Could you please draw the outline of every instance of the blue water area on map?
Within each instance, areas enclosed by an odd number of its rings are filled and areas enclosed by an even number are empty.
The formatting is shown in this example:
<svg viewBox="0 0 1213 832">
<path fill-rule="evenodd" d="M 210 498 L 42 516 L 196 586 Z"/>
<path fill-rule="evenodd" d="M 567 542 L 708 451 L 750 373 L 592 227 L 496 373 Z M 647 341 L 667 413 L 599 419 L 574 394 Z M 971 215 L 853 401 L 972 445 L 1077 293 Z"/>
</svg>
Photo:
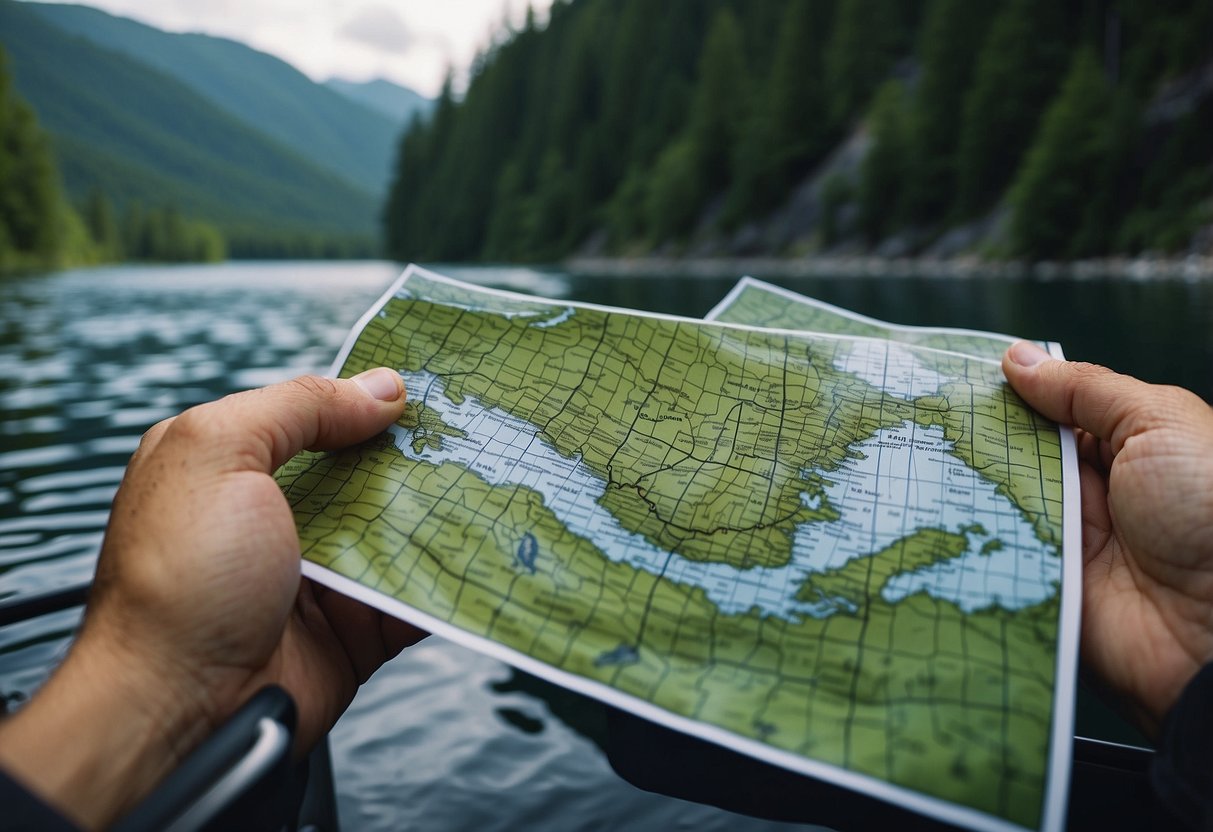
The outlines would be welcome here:
<svg viewBox="0 0 1213 832">
<path fill-rule="evenodd" d="M 523 536 L 518 545 L 516 555 L 517 561 L 533 575 L 536 571 L 536 561 L 538 553 L 538 544 L 534 535 L 528 532 Z"/>
<path fill-rule="evenodd" d="M 624 643 L 610 651 L 604 652 L 595 659 L 594 664 L 599 667 L 603 666 L 622 665 L 630 664 L 636 662 L 639 657 L 638 652 L 634 646 Z"/>
<path fill-rule="evenodd" d="M 394 426 L 395 444 L 405 456 L 434 464 L 456 462 L 494 486 L 520 486 L 540 493 L 546 505 L 570 530 L 590 541 L 611 561 L 622 562 L 679 584 L 699 587 L 724 614 L 743 614 L 755 608 L 762 614 L 791 620 L 804 615 L 822 617 L 854 608 L 843 599 L 798 600 L 796 594 L 805 578 L 877 552 L 923 528 L 940 528 L 966 536 L 969 548 L 962 556 L 892 578 L 882 590 L 882 597 L 892 603 L 918 591 L 956 604 L 967 612 L 995 605 L 1011 610 L 1037 604 L 1057 592 L 1061 559 L 1036 537 L 1030 523 L 1012 503 L 953 452 L 940 427 L 923 428 L 911 421 L 883 430 L 858 445 L 837 470 L 816 472 L 824 485 L 824 494 L 802 494 L 806 506 L 820 506 L 823 499 L 838 511 L 837 520 L 800 523 L 795 527 L 791 562 L 781 567 L 740 569 L 727 563 L 695 561 L 657 547 L 642 535 L 629 531 L 599 503 L 606 485 L 580 458 L 566 458 L 537 434 L 534 426 L 497 408 L 485 407 L 468 395 L 457 404 L 445 395 L 440 379 L 428 372 L 404 373 L 406 388 L 462 437 L 442 436 L 441 447 L 414 450 L 411 431 Z"/>
<path fill-rule="evenodd" d="M 867 340 L 855 340 L 834 362 L 834 367 L 842 372 L 854 374 L 876 387 L 891 395 L 907 400 L 935 394 L 948 379 L 925 366 L 916 359 L 915 352 L 896 343 Z"/>
</svg>

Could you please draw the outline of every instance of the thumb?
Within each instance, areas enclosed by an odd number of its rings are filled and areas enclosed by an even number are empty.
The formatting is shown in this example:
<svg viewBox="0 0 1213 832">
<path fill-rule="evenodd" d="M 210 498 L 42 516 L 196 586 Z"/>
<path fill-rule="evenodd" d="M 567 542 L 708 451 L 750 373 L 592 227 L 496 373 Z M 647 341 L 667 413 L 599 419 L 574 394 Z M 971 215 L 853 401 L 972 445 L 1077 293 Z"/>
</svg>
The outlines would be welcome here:
<svg viewBox="0 0 1213 832">
<path fill-rule="evenodd" d="M 348 380 L 305 375 L 287 382 L 240 393 L 192 409 L 175 418 L 164 435 L 163 442 L 184 441 L 189 447 L 206 449 L 206 458 L 195 461 L 217 471 L 249 470 L 271 473 L 303 449 L 324 450 L 345 447 L 380 433 L 401 416 L 405 402 L 405 387 L 398 373 L 383 367 L 366 371 Z"/>
<path fill-rule="evenodd" d="M 1098 365 L 1055 359 L 1033 342 L 1021 341 L 1012 345 L 1004 355 L 1002 362 L 1003 371 L 1012 387 L 1033 408 L 1056 422 L 1077 427 L 1109 443 L 1114 454 L 1119 451 L 1128 437 L 1150 426 L 1155 417 L 1163 415 L 1168 407 L 1168 388 L 1149 384 Z"/>
</svg>

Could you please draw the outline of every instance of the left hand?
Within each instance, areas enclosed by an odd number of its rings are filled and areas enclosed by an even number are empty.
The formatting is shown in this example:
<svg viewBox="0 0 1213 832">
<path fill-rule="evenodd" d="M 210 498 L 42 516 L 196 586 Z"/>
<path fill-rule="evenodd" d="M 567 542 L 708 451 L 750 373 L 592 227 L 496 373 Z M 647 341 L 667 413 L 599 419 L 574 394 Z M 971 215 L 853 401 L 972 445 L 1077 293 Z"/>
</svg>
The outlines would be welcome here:
<svg viewBox="0 0 1213 832">
<path fill-rule="evenodd" d="M 0 726 L 0 765 L 87 828 L 104 827 L 125 813 L 191 750 L 261 687 L 274 682 L 289 691 L 298 705 L 300 751 L 320 739 L 349 704 L 358 686 L 379 666 L 425 633 L 339 594 L 301 580 L 299 543 L 291 510 L 271 473 L 301 449 L 336 449 L 371 437 L 401 416 L 405 389 L 397 373 L 381 367 L 349 380 L 307 377 L 196 407 L 149 430 L 133 458 L 115 500 L 82 632 L 59 671 L 20 713 Z"/>
</svg>

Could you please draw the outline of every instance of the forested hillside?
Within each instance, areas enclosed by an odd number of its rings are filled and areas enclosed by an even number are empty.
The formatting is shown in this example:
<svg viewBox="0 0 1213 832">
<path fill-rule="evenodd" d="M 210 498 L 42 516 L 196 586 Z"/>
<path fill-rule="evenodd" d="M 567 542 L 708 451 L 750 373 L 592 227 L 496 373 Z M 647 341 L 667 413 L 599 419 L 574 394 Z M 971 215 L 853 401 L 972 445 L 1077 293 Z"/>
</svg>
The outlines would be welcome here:
<svg viewBox="0 0 1213 832">
<path fill-rule="evenodd" d="M 378 195 L 384 191 L 391 164 L 391 155 L 399 130 L 397 123 L 331 89 L 312 81 L 287 63 L 235 41 L 199 34 L 166 32 L 89 7 L 54 3 L 28 3 L 24 8 L 55 28 L 153 68 L 184 85 L 232 117 L 292 150 L 296 155 L 366 191 Z"/>
<path fill-rule="evenodd" d="M 1180 251 L 1198 243 L 1213 219 L 1213 4 L 1205 0 L 701 0 L 577 0 L 555 3 L 546 26 L 529 23 L 482 58 L 463 97 L 445 92 L 428 120 L 414 122 L 402 141 L 384 222 L 388 248 L 399 259 L 551 260 L 578 251 L 800 254 L 820 250 L 929 253 L 957 240 L 985 255 L 1064 259 L 1115 252 Z"/>
<path fill-rule="evenodd" d="M 134 204 L 118 219 L 110 203 L 97 191 L 93 191 L 83 206 L 83 217 L 63 191 L 49 136 L 44 132 L 32 108 L 16 92 L 11 81 L 6 53 L 0 46 L 0 276 L 13 272 L 37 271 L 116 260 L 199 261 L 223 259 L 226 253 L 223 238 L 213 226 L 186 218 L 170 206 L 160 205 L 146 210 Z"/>
<path fill-rule="evenodd" d="M 79 212 L 137 225 L 153 222 L 157 229 L 126 235 L 143 250 L 165 237 L 165 229 L 206 221 L 219 230 L 236 256 L 365 256 L 375 252 L 376 196 L 227 112 L 179 80 L 119 52 L 101 47 L 46 22 L 29 4 L 0 0 L 0 42 L 10 54 L 9 69 L 17 92 L 30 104 L 50 139 L 66 191 Z M 318 92 L 371 119 L 387 122 L 314 83 Z M 126 250 L 123 256 L 138 256 L 138 250 Z"/>
</svg>

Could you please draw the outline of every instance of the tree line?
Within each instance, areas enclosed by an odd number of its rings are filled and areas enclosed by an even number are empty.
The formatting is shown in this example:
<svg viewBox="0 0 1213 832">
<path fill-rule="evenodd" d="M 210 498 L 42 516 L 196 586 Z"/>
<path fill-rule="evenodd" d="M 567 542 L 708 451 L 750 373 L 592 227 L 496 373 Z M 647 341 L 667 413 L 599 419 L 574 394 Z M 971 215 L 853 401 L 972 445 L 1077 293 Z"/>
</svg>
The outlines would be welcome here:
<svg viewBox="0 0 1213 832">
<path fill-rule="evenodd" d="M 100 191 L 93 190 L 81 206 L 72 205 L 63 189 L 49 138 L 40 127 L 33 109 L 14 91 L 4 54 L 0 49 L 0 272 L 41 269 L 126 260 L 172 262 L 221 260 L 227 256 L 223 235 L 211 224 L 183 217 L 172 205 L 143 206 L 129 203 L 119 219 L 111 202 Z"/>
<path fill-rule="evenodd" d="M 1213 5 L 1204 0 L 744 0 L 577 0 L 555 3 L 544 27 L 529 15 L 525 25 L 481 56 L 462 97 L 446 86 L 430 118 L 414 121 L 401 140 L 395 176 L 383 214 L 387 250 L 398 259 L 551 260 L 586 246 L 620 254 L 682 249 L 691 240 L 728 235 L 781 207 L 804 182 L 816 182 L 817 214 L 808 247 L 827 247 L 847 236 L 869 247 L 901 234 L 910 250 L 921 250 L 953 227 L 1000 216 L 1006 229 L 992 255 L 1047 258 L 1182 248 L 1200 226 L 1213 222 L 1213 95 L 1197 97 L 1162 115 L 1153 104 L 1162 86 L 1213 61 Z M 861 162 L 848 168 L 836 160 L 857 137 L 865 143 Z"/>
</svg>

